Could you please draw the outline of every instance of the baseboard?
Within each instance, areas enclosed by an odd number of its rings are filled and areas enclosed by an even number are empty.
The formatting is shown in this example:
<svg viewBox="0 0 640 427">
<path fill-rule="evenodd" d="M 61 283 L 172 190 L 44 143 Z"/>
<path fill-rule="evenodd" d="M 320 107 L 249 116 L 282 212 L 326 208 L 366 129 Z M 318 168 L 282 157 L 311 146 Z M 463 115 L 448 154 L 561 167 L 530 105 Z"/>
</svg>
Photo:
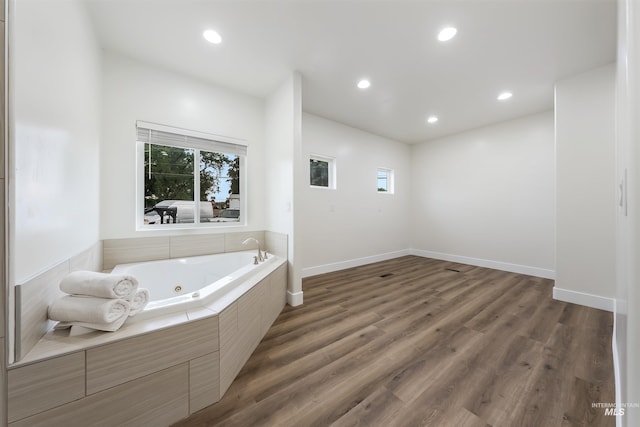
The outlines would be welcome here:
<svg viewBox="0 0 640 427">
<path fill-rule="evenodd" d="M 332 272 L 355 267 L 381 261 L 383 261 L 412 254 L 410 250 L 401 250 L 399 251 L 391 252 L 377 255 L 354 259 L 311 267 L 304 268 L 302 271 L 302 276 L 303 278 Z"/>
<path fill-rule="evenodd" d="M 415 249 L 411 249 L 410 254 L 418 256 L 454 262 L 482 267 L 522 274 L 549 279 L 555 279 L 555 271 L 546 269 L 515 264 L 476 258 L 423 250 Z"/>
<path fill-rule="evenodd" d="M 557 300 L 563 301 L 612 312 L 614 311 L 614 299 L 586 293 L 580 292 L 554 287 L 553 290 L 553 298 Z"/>
<path fill-rule="evenodd" d="M 303 304 L 303 291 L 293 292 L 287 290 L 287 303 L 291 306 L 295 307 Z"/>
</svg>

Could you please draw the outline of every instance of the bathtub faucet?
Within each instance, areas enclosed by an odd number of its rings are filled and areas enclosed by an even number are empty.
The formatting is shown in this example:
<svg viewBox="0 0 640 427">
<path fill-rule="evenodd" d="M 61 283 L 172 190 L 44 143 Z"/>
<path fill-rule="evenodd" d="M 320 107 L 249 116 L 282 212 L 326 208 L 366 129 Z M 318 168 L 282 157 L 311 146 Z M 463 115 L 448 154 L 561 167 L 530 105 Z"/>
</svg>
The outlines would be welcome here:
<svg viewBox="0 0 640 427">
<path fill-rule="evenodd" d="M 259 262 L 261 262 L 265 260 L 265 259 L 262 254 L 262 252 L 260 248 L 260 242 L 256 239 L 252 237 L 249 237 L 242 242 L 243 246 L 251 242 L 255 242 L 257 246 L 257 254 L 258 252 L 257 258 Z"/>
</svg>

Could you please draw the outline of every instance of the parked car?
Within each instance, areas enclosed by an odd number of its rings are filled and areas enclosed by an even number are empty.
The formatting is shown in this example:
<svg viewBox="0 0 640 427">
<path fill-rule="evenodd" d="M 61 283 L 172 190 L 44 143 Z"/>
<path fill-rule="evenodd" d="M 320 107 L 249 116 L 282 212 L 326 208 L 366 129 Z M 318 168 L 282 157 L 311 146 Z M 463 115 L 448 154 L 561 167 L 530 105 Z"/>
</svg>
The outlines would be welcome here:
<svg viewBox="0 0 640 427">
<path fill-rule="evenodd" d="M 190 223 L 194 223 L 194 202 L 186 200 L 163 200 L 155 205 L 154 207 L 145 209 L 144 219 L 146 224 Z M 210 222 L 213 218 L 213 207 L 209 201 L 199 202 L 200 218 L 200 222 Z"/>
<path fill-rule="evenodd" d="M 238 209 L 225 209 L 220 212 L 218 216 L 210 220 L 212 222 L 239 222 L 240 210 Z"/>
</svg>

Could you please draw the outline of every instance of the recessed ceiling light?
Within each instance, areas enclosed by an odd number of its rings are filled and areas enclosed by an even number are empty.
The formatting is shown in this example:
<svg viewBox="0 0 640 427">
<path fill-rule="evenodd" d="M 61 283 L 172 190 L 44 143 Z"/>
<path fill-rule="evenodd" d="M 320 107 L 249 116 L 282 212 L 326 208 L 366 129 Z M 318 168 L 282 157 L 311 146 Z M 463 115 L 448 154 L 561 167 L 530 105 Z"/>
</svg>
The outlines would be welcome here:
<svg viewBox="0 0 640 427">
<path fill-rule="evenodd" d="M 510 92 L 503 92 L 498 95 L 497 99 L 503 101 L 501 100 L 506 100 L 512 97 L 514 95 Z"/>
<path fill-rule="evenodd" d="M 452 39 L 456 34 L 457 33 L 457 29 L 453 27 L 446 27 L 439 32 L 438 36 L 438 40 L 441 41 L 447 41 Z"/>
<path fill-rule="evenodd" d="M 203 32 L 203 37 L 209 42 L 213 44 L 217 44 L 221 43 L 222 39 L 220 35 L 220 34 L 213 30 L 207 30 Z"/>
<path fill-rule="evenodd" d="M 370 87 L 370 81 L 363 79 L 358 82 L 357 87 L 361 89 L 365 89 Z"/>
<path fill-rule="evenodd" d="M 427 122 L 431 124 L 435 123 L 439 120 L 438 117 L 434 116 L 430 116 L 429 118 L 428 116 Z"/>
</svg>

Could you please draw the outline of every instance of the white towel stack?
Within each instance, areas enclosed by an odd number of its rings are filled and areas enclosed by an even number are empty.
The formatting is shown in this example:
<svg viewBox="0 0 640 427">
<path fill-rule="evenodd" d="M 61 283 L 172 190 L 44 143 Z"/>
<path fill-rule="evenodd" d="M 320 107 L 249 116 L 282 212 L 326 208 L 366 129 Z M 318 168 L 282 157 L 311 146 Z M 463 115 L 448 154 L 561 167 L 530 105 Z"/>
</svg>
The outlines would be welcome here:
<svg viewBox="0 0 640 427">
<path fill-rule="evenodd" d="M 149 302 L 150 294 L 148 290 L 144 288 L 138 288 L 136 292 L 133 295 L 130 300 L 130 310 L 129 317 L 133 316 L 137 314 L 142 311 Z"/>
<path fill-rule="evenodd" d="M 149 291 L 138 287 L 138 281 L 132 276 L 115 275 L 88 271 L 76 271 L 66 276 L 60 283 L 60 289 L 65 293 L 69 294 L 55 301 L 49 306 L 48 315 L 51 320 L 55 320 L 59 322 L 54 328 L 63 329 L 73 327 L 81 327 L 95 330 L 114 331 L 120 328 L 129 316 L 133 316 L 143 310 L 149 300 Z"/>
<path fill-rule="evenodd" d="M 138 282 L 134 277 L 87 271 L 76 271 L 67 275 L 60 283 L 60 290 L 69 294 L 76 295 L 82 295 L 113 299 L 113 298 L 128 299 L 134 294 L 138 287 Z"/>
</svg>

